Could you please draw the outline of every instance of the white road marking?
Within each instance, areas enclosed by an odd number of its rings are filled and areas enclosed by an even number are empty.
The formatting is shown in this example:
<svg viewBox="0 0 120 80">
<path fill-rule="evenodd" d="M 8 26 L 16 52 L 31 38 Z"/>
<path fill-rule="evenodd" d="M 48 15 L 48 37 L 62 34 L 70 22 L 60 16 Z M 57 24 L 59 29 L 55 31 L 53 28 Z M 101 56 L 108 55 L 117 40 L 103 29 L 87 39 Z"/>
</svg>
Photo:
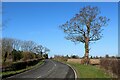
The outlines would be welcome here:
<svg viewBox="0 0 120 80">
<path fill-rule="evenodd" d="M 72 65 L 67 64 L 74 72 L 75 76 L 75 80 L 77 80 L 78 77 L 76 71 L 73 67 L 70 66 Z M 66 63 L 60 62 L 64 64 Z"/>
<path fill-rule="evenodd" d="M 50 73 L 56 66 L 56 64 L 51 60 L 49 60 L 53 63 L 54 67 L 53 65 L 52 69 L 48 70 L 47 74 L 39 76 L 36 78 L 40 78 Z"/>
<path fill-rule="evenodd" d="M 71 67 L 71 68 L 74 72 L 75 76 L 75 80 L 77 80 L 77 75 L 76 71 L 73 67 L 70 66 L 72 65 L 66 64 L 70 67 Z"/>
</svg>

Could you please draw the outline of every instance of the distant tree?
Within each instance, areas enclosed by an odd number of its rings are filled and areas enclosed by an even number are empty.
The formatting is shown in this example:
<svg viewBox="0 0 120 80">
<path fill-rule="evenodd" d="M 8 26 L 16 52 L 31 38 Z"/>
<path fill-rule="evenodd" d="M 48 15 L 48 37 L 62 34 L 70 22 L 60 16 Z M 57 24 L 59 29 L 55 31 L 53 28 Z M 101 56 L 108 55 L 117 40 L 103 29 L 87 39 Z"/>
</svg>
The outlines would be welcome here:
<svg viewBox="0 0 120 80">
<path fill-rule="evenodd" d="M 93 59 L 97 58 L 95 57 L 94 55 Z"/>
<path fill-rule="evenodd" d="M 84 57 L 87 61 L 89 57 L 89 46 L 90 42 L 96 41 L 101 39 L 102 35 L 101 33 L 103 29 L 102 27 L 107 26 L 107 22 L 110 20 L 105 17 L 99 15 L 100 13 L 100 9 L 99 11 L 98 7 L 85 6 L 87 7 L 83 7 L 78 14 L 77 14 L 71 19 L 64 24 L 62 25 L 60 25 L 60 27 L 64 32 L 65 33 L 67 34 L 66 39 L 69 40 L 70 40 L 76 43 L 77 42 L 81 42 L 85 44 L 85 54 L 84 56 L 86 57 Z M 89 61 L 85 62 L 87 64 L 88 62 Z"/>
<path fill-rule="evenodd" d="M 1 43 L 0 47 L 0 54 L 1 54 L 0 59 L 2 59 L 1 62 L 3 59 L 3 62 L 10 61 L 26 60 L 28 60 L 36 58 L 42 58 L 42 54 L 44 53 L 48 54 L 48 53 L 50 50 L 48 48 L 44 47 L 41 45 L 39 45 L 32 41 L 24 41 L 16 39 L 10 38 L 4 38 L 0 39 L 0 45 Z M 1 53 L 2 52 L 2 55 Z M 47 55 L 46 56 L 47 58 Z"/>
<path fill-rule="evenodd" d="M 100 57 L 97 56 L 94 58 L 98 59 Z"/>
<path fill-rule="evenodd" d="M 120 57 L 118 56 L 115 58 L 120 59 Z"/>
<path fill-rule="evenodd" d="M 71 55 L 71 58 L 78 59 L 80 57 L 76 55 Z"/>
<path fill-rule="evenodd" d="M 50 53 L 50 49 L 49 49 L 45 47 L 44 48 L 44 54 L 48 54 L 49 51 Z"/>
<path fill-rule="evenodd" d="M 23 41 L 22 46 L 23 51 L 32 52 L 33 52 L 34 48 L 36 45 L 36 43 L 32 41 Z"/>
<path fill-rule="evenodd" d="M 98 57 L 101 59 L 102 57 L 103 56 Z"/>
<path fill-rule="evenodd" d="M 43 52 L 44 47 L 41 45 L 36 45 L 38 46 L 34 47 L 35 53 L 38 53 L 42 58 Z"/>
<path fill-rule="evenodd" d="M 50 57 L 50 59 L 53 59 L 53 57 Z"/>
<path fill-rule="evenodd" d="M 18 50 L 22 50 L 22 46 L 21 48 L 22 44 L 22 41 L 17 39 L 11 39 L 13 40 L 12 43 L 13 48 L 18 51 Z"/>
<path fill-rule="evenodd" d="M 48 54 L 43 54 L 43 57 L 46 59 L 48 59 Z"/>
<path fill-rule="evenodd" d="M 70 58 L 67 54 L 65 57 L 66 58 Z"/>
<path fill-rule="evenodd" d="M 109 58 L 109 55 L 107 54 L 106 53 L 105 58 Z"/>
<path fill-rule="evenodd" d="M 111 58 L 115 58 L 115 56 L 111 56 Z"/>
<path fill-rule="evenodd" d="M 90 58 L 91 59 L 93 59 L 92 55 Z"/>
</svg>

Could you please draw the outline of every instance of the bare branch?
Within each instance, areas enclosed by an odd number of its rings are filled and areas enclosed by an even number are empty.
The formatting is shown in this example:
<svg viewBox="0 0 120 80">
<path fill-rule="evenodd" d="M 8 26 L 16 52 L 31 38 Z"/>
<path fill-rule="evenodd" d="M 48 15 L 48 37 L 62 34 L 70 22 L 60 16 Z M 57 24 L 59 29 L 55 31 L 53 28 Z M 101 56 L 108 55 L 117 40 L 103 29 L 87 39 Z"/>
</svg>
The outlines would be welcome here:
<svg viewBox="0 0 120 80">
<path fill-rule="evenodd" d="M 101 39 L 102 35 L 101 33 L 103 30 L 102 26 L 103 28 L 103 26 L 107 26 L 107 22 L 110 20 L 105 17 L 101 16 L 99 16 L 100 12 L 98 8 L 99 7 L 95 7 L 87 6 L 85 7 L 83 7 L 78 14 L 77 14 L 71 19 L 64 24 L 59 27 L 67 34 L 67 35 L 66 39 L 69 40 L 74 41 L 72 42 L 78 41 L 83 43 L 85 42 L 85 38 L 86 36 L 89 40 L 90 41 L 96 41 L 100 39 Z"/>
<path fill-rule="evenodd" d="M 95 7 L 87 6 L 85 7 L 83 7 L 78 14 L 77 14 L 71 19 L 64 24 L 59 27 L 68 35 L 65 37 L 67 40 L 71 40 L 71 41 L 76 43 L 77 42 L 81 42 L 85 44 L 85 59 L 88 59 L 89 53 L 89 49 L 90 51 L 89 46 L 90 42 L 100 40 L 102 38 L 102 34 L 101 34 L 103 30 L 103 27 L 109 25 L 106 23 L 110 20 L 105 17 L 99 15 L 100 13 L 99 9 L 97 8 L 99 7 Z"/>
</svg>

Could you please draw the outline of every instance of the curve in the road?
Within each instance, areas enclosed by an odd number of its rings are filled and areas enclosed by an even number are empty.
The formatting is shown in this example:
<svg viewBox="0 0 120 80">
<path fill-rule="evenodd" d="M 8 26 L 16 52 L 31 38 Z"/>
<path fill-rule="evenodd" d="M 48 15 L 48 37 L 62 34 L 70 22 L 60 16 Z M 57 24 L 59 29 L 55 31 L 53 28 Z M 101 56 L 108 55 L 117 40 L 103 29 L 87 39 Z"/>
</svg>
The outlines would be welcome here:
<svg viewBox="0 0 120 80">
<path fill-rule="evenodd" d="M 28 71 L 15 75 L 8 78 L 6 79 L 11 79 L 15 78 L 13 79 L 18 78 L 16 79 L 21 78 L 29 78 L 30 79 L 31 78 L 37 80 L 35 79 L 44 78 L 50 78 L 54 79 L 55 78 L 59 78 L 63 79 L 70 78 L 73 80 L 75 78 L 75 74 L 72 68 L 69 66 L 60 62 L 48 59 L 44 61 L 46 62 L 42 65 L 40 66 L 38 66 L 38 67 Z"/>
</svg>

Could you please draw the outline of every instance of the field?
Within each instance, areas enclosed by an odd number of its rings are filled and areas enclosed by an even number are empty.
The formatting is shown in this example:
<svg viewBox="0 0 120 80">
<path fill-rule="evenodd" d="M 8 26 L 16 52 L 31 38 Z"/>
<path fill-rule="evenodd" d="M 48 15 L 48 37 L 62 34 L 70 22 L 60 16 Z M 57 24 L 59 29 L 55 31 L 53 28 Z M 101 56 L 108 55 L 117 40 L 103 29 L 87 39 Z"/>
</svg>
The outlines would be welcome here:
<svg viewBox="0 0 120 80">
<path fill-rule="evenodd" d="M 90 64 L 95 65 L 101 64 L 100 63 L 100 59 L 90 59 Z M 82 59 L 68 59 L 67 62 L 79 63 L 82 64 Z"/>
</svg>

